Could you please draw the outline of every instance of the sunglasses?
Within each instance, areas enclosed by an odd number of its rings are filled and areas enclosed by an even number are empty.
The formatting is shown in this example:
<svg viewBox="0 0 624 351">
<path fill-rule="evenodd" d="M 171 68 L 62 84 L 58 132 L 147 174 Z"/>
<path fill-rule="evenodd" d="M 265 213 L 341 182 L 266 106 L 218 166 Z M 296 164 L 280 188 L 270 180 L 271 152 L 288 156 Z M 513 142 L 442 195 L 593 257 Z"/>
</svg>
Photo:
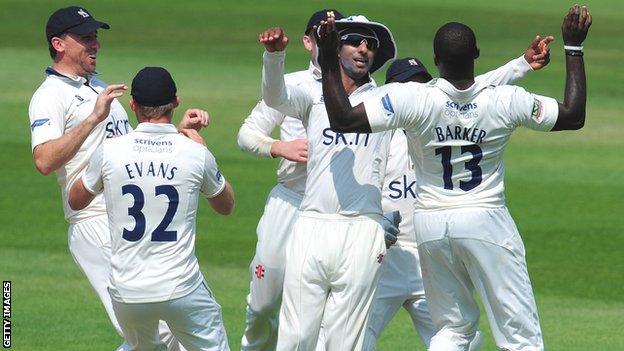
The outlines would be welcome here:
<svg viewBox="0 0 624 351">
<path fill-rule="evenodd" d="M 379 41 L 377 38 L 357 33 L 350 33 L 340 37 L 340 41 L 344 44 L 355 47 L 358 47 L 364 42 L 369 50 L 377 50 L 379 47 Z"/>
</svg>

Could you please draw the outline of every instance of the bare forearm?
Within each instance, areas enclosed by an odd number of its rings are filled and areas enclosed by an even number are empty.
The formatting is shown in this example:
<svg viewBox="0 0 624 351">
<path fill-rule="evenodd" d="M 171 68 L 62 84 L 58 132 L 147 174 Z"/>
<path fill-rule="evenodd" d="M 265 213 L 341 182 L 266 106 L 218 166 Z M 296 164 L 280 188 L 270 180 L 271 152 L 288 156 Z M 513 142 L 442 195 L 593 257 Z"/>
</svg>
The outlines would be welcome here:
<svg viewBox="0 0 624 351">
<path fill-rule="evenodd" d="M 53 172 L 57 170 L 72 159 L 77 153 L 83 143 L 97 124 L 96 117 L 90 116 L 69 132 L 56 139 L 50 140 L 35 147 L 33 151 L 33 156 L 35 161 L 35 165 L 38 171 L 45 175 Z"/>
<path fill-rule="evenodd" d="M 557 122 L 552 130 L 574 130 L 582 128 L 585 122 L 586 110 L 586 80 L 583 56 L 576 56 L 566 55 L 566 80 L 564 100 L 559 106 L 559 114 Z"/>
<path fill-rule="evenodd" d="M 222 215 L 227 215 L 231 214 L 234 208 L 234 193 L 233 189 L 230 184 L 226 182 L 224 189 L 216 196 L 212 198 L 208 198 L 207 200 L 214 211 Z"/>
<path fill-rule="evenodd" d="M 88 206 L 91 202 L 95 196 L 88 191 L 84 185 L 81 177 L 72 184 L 70 190 L 68 200 L 70 207 L 74 210 L 81 210 Z"/>
<path fill-rule="evenodd" d="M 370 126 L 366 117 L 365 110 L 363 104 L 352 107 L 342 81 L 340 66 L 338 60 L 336 53 L 330 53 L 327 55 L 321 54 L 322 79 L 323 94 L 325 106 L 327 111 L 331 129 L 338 132 L 360 132 L 367 133 L 371 132 Z"/>
</svg>

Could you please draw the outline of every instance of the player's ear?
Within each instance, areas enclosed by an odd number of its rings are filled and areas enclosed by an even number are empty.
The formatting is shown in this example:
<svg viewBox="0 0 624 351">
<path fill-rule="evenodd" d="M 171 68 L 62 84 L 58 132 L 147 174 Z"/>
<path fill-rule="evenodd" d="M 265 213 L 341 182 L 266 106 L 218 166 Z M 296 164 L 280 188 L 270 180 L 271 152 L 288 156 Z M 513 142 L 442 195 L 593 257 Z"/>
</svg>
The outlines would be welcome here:
<svg viewBox="0 0 624 351">
<path fill-rule="evenodd" d="M 50 41 L 52 47 L 58 52 L 63 52 L 65 49 L 65 47 L 63 39 L 59 37 L 52 37 Z"/>
<path fill-rule="evenodd" d="M 304 46 L 307 51 L 312 51 L 314 45 L 315 45 L 312 38 L 310 36 L 306 35 L 305 34 L 302 38 L 302 41 Z"/>
<path fill-rule="evenodd" d="M 480 51 L 478 47 L 476 47 L 475 50 L 475 54 L 474 59 L 477 59 L 479 57 L 480 53 Z"/>
<path fill-rule="evenodd" d="M 130 107 L 133 112 L 136 112 L 137 106 L 136 108 L 136 103 L 133 98 L 132 100 L 131 98 L 130 103 Z"/>
<path fill-rule="evenodd" d="M 180 100 L 179 96 L 176 96 L 174 102 L 173 100 L 174 108 L 177 108 L 179 106 Z"/>
<path fill-rule="evenodd" d="M 435 65 L 437 66 L 439 65 L 439 61 L 437 55 L 434 54 L 433 60 Z"/>
</svg>

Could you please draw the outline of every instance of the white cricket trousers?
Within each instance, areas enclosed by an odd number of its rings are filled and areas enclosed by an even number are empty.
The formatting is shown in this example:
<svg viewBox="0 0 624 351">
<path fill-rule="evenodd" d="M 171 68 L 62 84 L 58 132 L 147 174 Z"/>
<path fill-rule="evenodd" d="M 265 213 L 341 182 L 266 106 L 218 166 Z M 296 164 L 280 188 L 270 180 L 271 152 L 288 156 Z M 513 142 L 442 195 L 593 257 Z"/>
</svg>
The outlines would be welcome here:
<svg viewBox="0 0 624 351">
<path fill-rule="evenodd" d="M 290 351 L 294 350 L 309 351 L 315 349 L 322 320 L 326 339 L 325 346 L 327 351 L 362 350 L 367 319 L 377 284 L 380 266 L 386 251 L 383 231 L 380 221 L 380 216 L 363 216 L 351 217 L 336 215 L 326 215 L 308 212 L 301 212 L 294 225 L 292 237 L 288 247 L 282 305 L 280 311 L 277 351 Z M 327 298 L 331 292 L 331 299 Z"/>
<path fill-rule="evenodd" d="M 255 255 L 249 267 L 251 276 L 250 291 L 247 297 L 246 318 L 246 325 L 241 342 L 241 350 L 246 351 L 256 350 L 261 351 L 275 350 L 277 341 L 279 310 L 281 305 L 286 261 L 286 248 L 291 236 L 293 225 L 299 213 L 298 209 L 302 199 L 300 195 L 279 184 L 271 190 L 266 202 L 263 214 L 257 226 L 257 242 Z"/>
<path fill-rule="evenodd" d="M 480 310 L 473 297 L 473 289 L 477 291 L 483 302 L 493 336 L 498 348 L 516 351 L 530 351 L 543 350 L 543 342 L 534 298 L 525 260 L 525 249 L 514 222 L 506 208 L 502 207 L 494 209 L 464 209 L 428 212 L 416 212 L 414 219 L 425 289 L 431 314 L 438 331 L 431 341 L 430 351 L 445 351 L 466 350 L 477 329 Z"/>
<path fill-rule="evenodd" d="M 120 336 L 123 337 L 123 333 L 117 320 L 114 313 L 110 296 L 107 289 L 110 276 L 111 241 L 107 215 L 96 216 L 76 223 L 70 223 L 68 230 L 68 242 L 69 250 L 75 262 L 86 277 L 100 299 L 115 329 Z M 169 351 L 184 351 L 184 349 L 175 339 L 165 323 L 161 322 L 159 326 L 160 339 L 167 344 Z M 126 343 L 117 350 L 128 350 Z"/>
<path fill-rule="evenodd" d="M 411 317 L 414 326 L 426 348 L 435 332 L 435 327 L 432 322 L 428 307 L 422 280 L 418 251 L 415 246 L 393 246 L 388 249 L 381 268 L 379 281 L 369 317 L 364 350 L 368 351 L 375 350 L 377 341 L 382 332 L 400 308 L 403 307 Z"/>
<path fill-rule="evenodd" d="M 381 267 L 379 282 L 369 317 L 364 346 L 364 351 L 371 351 L 376 350 L 376 344 L 381 334 L 400 308 L 403 307 L 410 316 L 416 332 L 418 333 L 425 347 L 429 348 L 430 342 L 436 330 L 430 315 L 423 284 L 418 251 L 417 246 L 398 246 L 394 245 L 388 250 Z M 483 340 L 483 335 L 481 331 L 477 331 L 474 339 L 470 342 L 469 351 L 481 351 Z"/>
<path fill-rule="evenodd" d="M 167 301 L 150 303 L 124 303 L 112 299 L 113 306 L 131 351 L 162 351 L 167 350 L 166 345 L 158 338 L 158 325 L 160 320 L 164 320 L 170 328 L 176 338 L 188 351 L 229 351 L 227 337 L 222 318 L 221 307 L 215 300 L 207 286 L 203 283 L 190 294 L 183 297 Z"/>
</svg>

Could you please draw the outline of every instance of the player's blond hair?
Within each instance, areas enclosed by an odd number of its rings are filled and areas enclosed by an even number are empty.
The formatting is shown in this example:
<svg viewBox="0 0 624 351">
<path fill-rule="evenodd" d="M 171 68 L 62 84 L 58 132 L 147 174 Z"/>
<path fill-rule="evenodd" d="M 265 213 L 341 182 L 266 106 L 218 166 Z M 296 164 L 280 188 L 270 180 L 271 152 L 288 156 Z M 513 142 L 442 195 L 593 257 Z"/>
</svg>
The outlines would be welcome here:
<svg viewBox="0 0 624 351">
<path fill-rule="evenodd" d="M 155 106 L 154 107 L 148 106 L 144 106 L 136 103 L 136 112 L 141 116 L 148 118 L 158 118 L 163 116 L 172 117 L 172 114 L 175 107 L 175 100 L 165 105 Z"/>
</svg>

